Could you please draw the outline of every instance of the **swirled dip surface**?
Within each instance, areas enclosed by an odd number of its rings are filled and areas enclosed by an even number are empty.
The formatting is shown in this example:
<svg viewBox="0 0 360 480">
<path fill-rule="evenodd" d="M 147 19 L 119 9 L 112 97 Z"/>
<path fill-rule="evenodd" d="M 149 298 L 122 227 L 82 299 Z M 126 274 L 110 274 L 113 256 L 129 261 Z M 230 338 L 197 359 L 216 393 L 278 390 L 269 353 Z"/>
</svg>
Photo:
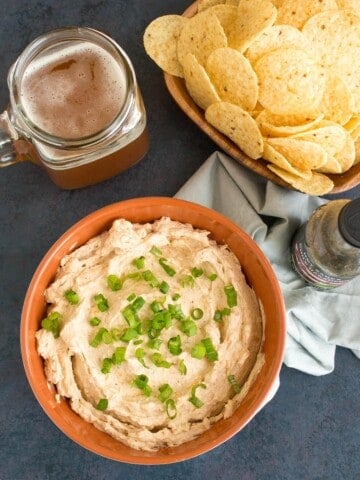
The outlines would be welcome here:
<svg viewBox="0 0 360 480">
<path fill-rule="evenodd" d="M 63 258 L 54 282 L 47 288 L 48 315 L 36 335 L 39 353 L 45 360 L 45 369 L 48 380 L 55 385 L 59 395 L 68 399 L 74 411 L 100 429 L 133 448 L 151 451 L 168 446 L 175 446 L 194 438 L 206 430 L 219 419 L 229 417 L 238 406 L 263 363 L 263 356 L 260 352 L 263 332 L 261 309 L 254 293 L 246 282 L 237 258 L 226 246 L 217 244 L 209 238 L 209 233 L 166 218 L 150 224 L 134 224 L 122 219 L 116 220 L 110 229 Z"/>
</svg>

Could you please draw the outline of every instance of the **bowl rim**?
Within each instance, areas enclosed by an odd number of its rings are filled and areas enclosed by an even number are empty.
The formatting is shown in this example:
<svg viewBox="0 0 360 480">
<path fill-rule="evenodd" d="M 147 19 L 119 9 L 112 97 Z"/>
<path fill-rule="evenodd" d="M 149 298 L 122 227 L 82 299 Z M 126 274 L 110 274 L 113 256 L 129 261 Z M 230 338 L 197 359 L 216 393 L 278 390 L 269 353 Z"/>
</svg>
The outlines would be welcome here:
<svg viewBox="0 0 360 480">
<path fill-rule="evenodd" d="M 242 430 L 267 402 L 269 395 L 277 384 L 284 356 L 286 337 L 286 315 L 284 301 L 279 282 L 269 261 L 261 249 L 247 233 L 226 216 L 212 209 L 196 203 L 172 197 L 160 196 L 138 197 L 113 203 L 100 208 L 83 217 L 63 233 L 52 245 L 45 254 L 34 272 L 26 293 L 21 314 L 20 331 L 20 344 L 21 356 L 26 376 L 35 397 L 44 411 L 51 420 L 63 433 L 77 444 L 94 453 L 109 459 L 129 464 L 152 465 L 169 464 L 191 459 L 209 451 L 220 445 Z M 165 206 L 189 208 L 196 212 L 206 215 L 230 229 L 251 244 L 254 251 L 261 260 L 264 268 L 271 281 L 274 292 L 274 300 L 278 313 L 279 332 L 276 353 L 271 360 L 271 364 L 261 388 L 261 393 L 253 399 L 251 411 L 246 414 L 240 425 L 230 426 L 213 441 L 208 444 L 196 446 L 189 452 L 175 452 L 179 447 L 161 450 L 149 455 L 145 452 L 124 446 L 131 451 L 131 456 L 112 451 L 101 445 L 94 446 L 87 438 L 79 437 L 65 428 L 60 416 L 54 411 L 54 407 L 43 403 L 41 398 L 42 390 L 49 388 L 49 384 L 46 380 L 46 385 L 39 385 L 37 377 L 32 369 L 34 356 L 39 362 L 39 356 L 35 347 L 35 333 L 38 328 L 31 333 L 29 327 L 31 316 L 33 301 L 36 301 L 37 291 L 49 266 L 53 263 L 59 264 L 62 257 L 66 254 L 62 251 L 66 245 L 72 245 L 65 251 L 69 253 L 88 241 L 76 242 L 76 236 L 86 225 L 99 225 L 98 233 L 93 233 L 88 239 L 109 228 L 116 218 L 126 218 L 125 209 L 129 212 L 127 216 L 131 216 L 131 209 L 161 207 Z M 166 213 L 156 217 L 152 214 L 152 222 Z M 88 423 L 77 414 L 73 412 L 82 421 Z M 46 287 L 41 287 L 42 296 Z M 146 219 L 140 223 L 147 223 Z M 46 286 L 51 282 L 47 281 Z"/>
</svg>

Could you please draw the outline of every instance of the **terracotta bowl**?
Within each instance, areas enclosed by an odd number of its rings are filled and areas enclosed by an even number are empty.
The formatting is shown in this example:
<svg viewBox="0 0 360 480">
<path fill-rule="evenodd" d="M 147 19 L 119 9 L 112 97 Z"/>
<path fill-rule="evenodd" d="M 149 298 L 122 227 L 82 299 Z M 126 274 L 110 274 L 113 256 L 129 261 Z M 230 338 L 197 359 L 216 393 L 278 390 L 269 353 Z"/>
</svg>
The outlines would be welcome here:
<svg viewBox="0 0 360 480">
<path fill-rule="evenodd" d="M 190 96 L 187 90 L 183 79 L 166 73 L 164 73 L 165 84 L 171 96 L 183 112 L 223 151 L 233 158 L 242 165 L 271 181 L 279 185 L 289 189 L 295 189 L 293 187 L 271 171 L 266 166 L 267 162 L 262 159 L 254 160 L 249 157 L 235 144 L 228 138 L 206 121 L 204 113 L 195 103 Z M 341 174 L 328 174 L 329 178 L 334 182 L 334 186 L 330 194 L 340 193 L 351 189 L 360 184 L 360 162 L 358 162 L 347 171 Z M 198 1 L 189 6 L 183 14 L 186 17 L 192 17 L 197 13 Z"/>
<path fill-rule="evenodd" d="M 35 272 L 27 292 L 23 308 L 21 322 L 21 353 L 26 374 L 33 392 L 44 411 L 61 431 L 78 444 L 92 452 L 110 459 L 133 464 L 167 464 L 192 458 L 218 446 L 238 432 L 250 421 L 264 404 L 277 381 L 282 362 L 285 342 L 285 313 L 282 295 L 277 279 L 266 257 L 252 239 L 231 221 L 217 212 L 196 204 L 177 199 L 162 197 L 134 199 L 113 204 L 94 212 L 77 223 L 58 239 L 45 256 Z M 154 453 L 143 452 L 132 449 L 122 444 L 85 421 L 73 412 L 66 400 L 56 401 L 54 388 L 50 387 L 45 377 L 42 358 L 37 354 L 35 334 L 45 313 L 46 307 L 44 292 L 55 276 L 61 258 L 104 230 L 108 229 L 114 220 L 121 217 L 131 221 L 143 223 L 155 220 L 168 215 L 171 219 L 191 224 L 195 227 L 209 230 L 213 239 L 220 243 L 226 243 L 239 259 L 241 263 L 248 282 L 262 301 L 266 317 L 263 349 L 265 356 L 265 364 L 240 407 L 230 418 L 218 422 L 209 430 L 196 439 L 175 448 L 164 449 Z"/>
</svg>

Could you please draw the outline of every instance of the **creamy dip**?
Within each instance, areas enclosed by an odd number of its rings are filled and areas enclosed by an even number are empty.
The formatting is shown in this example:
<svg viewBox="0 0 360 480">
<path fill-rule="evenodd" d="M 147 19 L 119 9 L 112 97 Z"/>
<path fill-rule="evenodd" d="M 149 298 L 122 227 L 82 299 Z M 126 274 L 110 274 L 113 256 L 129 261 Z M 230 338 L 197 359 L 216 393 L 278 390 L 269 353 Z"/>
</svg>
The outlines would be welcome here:
<svg viewBox="0 0 360 480">
<path fill-rule="evenodd" d="M 58 395 L 69 399 L 72 409 L 87 421 L 130 447 L 151 451 L 165 447 L 178 445 L 195 438 L 220 419 L 229 417 L 239 405 L 263 364 L 263 355 L 260 351 L 263 335 L 262 310 L 254 292 L 247 284 L 238 260 L 226 245 L 219 245 L 209 238 L 209 232 L 195 229 L 190 225 L 163 218 L 153 223 L 134 224 L 122 219 L 115 220 L 112 227 L 62 259 L 56 278 L 46 291 L 46 299 L 49 305 L 47 316 L 36 335 L 39 354 L 45 359 L 45 370 L 48 381 L 55 385 Z"/>
</svg>

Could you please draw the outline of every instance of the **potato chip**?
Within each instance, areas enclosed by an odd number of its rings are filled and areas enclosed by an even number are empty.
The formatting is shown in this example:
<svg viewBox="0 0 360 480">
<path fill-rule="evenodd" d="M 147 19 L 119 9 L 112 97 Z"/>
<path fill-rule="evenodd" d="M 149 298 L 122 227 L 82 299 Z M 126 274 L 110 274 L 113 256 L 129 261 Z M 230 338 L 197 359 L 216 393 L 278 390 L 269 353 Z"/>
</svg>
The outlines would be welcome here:
<svg viewBox="0 0 360 480">
<path fill-rule="evenodd" d="M 336 0 L 285 0 L 278 9 L 278 15 L 276 21 L 277 24 L 284 24 L 291 25 L 297 28 L 301 29 L 302 27 L 309 18 L 320 12 L 329 10 L 338 9 Z"/>
<path fill-rule="evenodd" d="M 336 0 L 337 4 L 339 9 L 348 10 L 352 10 L 353 13 L 358 14 L 359 10 L 359 1 L 357 0 Z"/>
<path fill-rule="evenodd" d="M 210 8 L 209 10 L 217 16 L 224 30 L 226 36 L 228 37 L 232 30 L 234 23 L 237 18 L 237 7 L 234 5 L 229 5 L 221 4 Z"/>
<path fill-rule="evenodd" d="M 325 118 L 341 124 L 347 123 L 350 119 L 354 110 L 354 101 L 350 91 L 341 77 L 331 72 L 327 77 L 325 85 L 324 94 L 318 109 L 319 112 L 324 114 Z"/>
<path fill-rule="evenodd" d="M 225 3 L 225 0 L 198 0 L 198 12 L 200 12 L 209 8 L 216 5 L 223 4 Z"/>
<path fill-rule="evenodd" d="M 178 61 L 177 52 L 177 40 L 181 30 L 188 21 L 187 18 L 177 15 L 165 15 L 154 20 L 149 24 L 144 33 L 143 39 L 146 52 L 159 67 L 166 72 L 172 75 L 181 77 L 183 76 L 182 67 Z"/>
<path fill-rule="evenodd" d="M 210 105 L 205 113 L 205 117 L 207 121 L 217 129 L 227 136 L 246 154 L 251 158 L 255 159 L 260 158 L 263 152 L 263 139 L 255 121 L 249 114 L 240 107 L 227 102 L 221 102 Z"/>
<path fill-rule="evenodd" d="M 259 101 L 264 108 L 276 114 L 305 114 L 310 110 L 316 108 L 319 104 L 323 95 L 326 79 L 323 70 L 311 56 L 301 49 L 289 48 L 284 49 L 278 49 L 270 52 L 261 57 L 254 65 L 254 69 L 258 77 L 259 85 Z"/>
<path fill-rule="evenodd" d="M 181 65 L 188 53 L 194 54 L 201 65 L 205 66 L 208 57 L 211 52 L 218 48 L 227 46 L 227 39 L 223 29 L 217 16 L 212 11 L 206 10 L 190 18 L 181 31 L 178 39 L 177 48 L 178 59 Z"/>
<path fill-rule="evenodd" d="M 301 139 L 284 137 L 277 138 L 268 138 L 266 142 L 287 158 L 290 163 L 296 168 L 304 170 L 311 170 L 319 168 L 326 163 L 328 154 L 324 148 L 319 144 Z"/>
<path fill-rule="evenodd" d="M 239 2 L 239 0 L 227 0 L 224 2 L 228 5 L 238 6 Z"/>
<path fill-rule="evenodd" d="M 334 174 L 341 173 L 342 169 L 342 168 L 339 161 L 333 156 L 328 156 L 328 158 L 325 164 L 316 170 L 317 172 L 326 173 L 330 173 Z"/>
<path fill-rule="evenodd" d="M 277 8 L 268 0 L 240 0 L 238 7 L 237 19 L 229 36 L 229 46 L 243 52 L 250 46 L 252 42 L 258 38 L 266 29 L 274 23 L 277 15 Z"/>
<path fill-rule="evenodd" d="M 212 52 L 209 56 L 206 65 L 206 69 L 221 99 L 240 106 L 246 110 L 251 110 L 255 108 L 258 98 L 258 85 L 256 75 L 249 61 L 245 58 L 243 54 L 236 50 L 231 48 L 221 48 Z"/>
<path fill-rule="evenodd" d="M 354 113 L 347 123 L 343 125 L 346 130 L 350 133 L 351 133 L 360 126 L 360 114 L 355 114 Z"/>
<path fill-rule="evenodd" d="M 245 56 L 249 59 L 251 63 L 255 63 L 260 57 L 269 52 L 281 48 L 295 48 L 307 50 L 310 50 L 310 44 L 301 31 L 289 25 L 273 25 L 266 29 L 249 47 L 245 52 Z"/>
<path fill-rule="evenodd" d="M 335 158 L 339 163 L 341 167 L 341 173 L 345 172 L 350 169 L 353 165 L 355 161 L 356 157 L 356 153 L 355 142 L 352 136 L 348 132 L 345 144 L 342 150 L 341 150 L 334 155 Z"/>
<path fill-rule="evenodd" d="M 305 132 L 317 126 L 323 119 L 324 115 L 322 114 L 313 119 L 307 117 L 295 115 L 277 115 L 273 114 L 267 110 L 264 110 L 255 118 L 263 135 L 277 137 L 293 135 L 299 133 Z"/>
<path fill-rule="evenodd" d="M 270 145 L 267 141 L 264 141 L 264 151 L 262 157 L 266 160 L 279 167 L 295 175 L 299 176 L 303 178 L 310 178 L 312 174 L 312 170 L 303 170 L 295 167 L 291 165 L 287 158 Z"/>
<path fill-rule="evenodd" d="M 334 188 L 334 184 L 332 180 L 327 176 L 323 174 L 315 172 L 312 172 L 312 175 L 310 179 L 305 179 L 298 176 L 292 174 L 276 166 L 277 165 L 268 164 L 267 167 L 277 175 L 298 190 L 309 195 L 318 196 L 324 195 L 330 192 Z"/>
<path fill-rule="evenodd" d="M 355 105 L 355 111 L 360 112 L 360 83 L 358 80 L 360 77 L 360 17 L 347 10 L 333 11 L 321 12 L 309 19 L 305 24 L 302 31 L 313 45 L 314 50 L 318 57 L 319 62 L 335 74 L 339 75 L 343 79 L 353 96 Z"/>
<path fill-rule="evenodd" d="M 347 137 L 347 133 L 345 129 L 340 125 L 335 123 L 322 121 L 315 129 L 297 134 L 293 135 L 292 138 L 296 138 L 302 140 L 314 142 L 322 146 L 330 156 L 334 155 L 344 148 Z"/>
<path fill-rule="evenodd" d="M 188 92 L 198 106 L 205 110 L 210 105 L 221 100 L 216 91 L 206 71 L 193 54 L 189 53 L 185 58 L 183 64 L 184 79 Z"/>
</svg>

